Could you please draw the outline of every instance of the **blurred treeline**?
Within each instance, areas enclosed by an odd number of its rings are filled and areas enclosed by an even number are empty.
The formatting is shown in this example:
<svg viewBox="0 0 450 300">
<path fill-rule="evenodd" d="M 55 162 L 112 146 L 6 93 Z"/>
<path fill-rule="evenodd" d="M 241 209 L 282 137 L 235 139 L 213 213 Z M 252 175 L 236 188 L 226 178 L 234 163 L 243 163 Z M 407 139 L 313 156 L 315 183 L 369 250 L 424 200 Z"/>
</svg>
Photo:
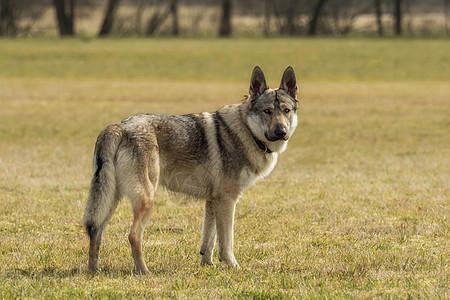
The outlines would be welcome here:
<svg viewBox="0 0 450 300">
<path fill-rule="evenodd" d="M 46 36 L 50 35 L 71 36 L 75 35 L 88 36 L 105 36 L 109 35 L 134 36 L 174 35 L 193 36 L 259 36 L 376 35 L 380 36 L 401 35 L 425 36 L 430 35 L 450 36 L 450 0 L 224 0 L 0 0 L 0 36 Z"/>
</svg>

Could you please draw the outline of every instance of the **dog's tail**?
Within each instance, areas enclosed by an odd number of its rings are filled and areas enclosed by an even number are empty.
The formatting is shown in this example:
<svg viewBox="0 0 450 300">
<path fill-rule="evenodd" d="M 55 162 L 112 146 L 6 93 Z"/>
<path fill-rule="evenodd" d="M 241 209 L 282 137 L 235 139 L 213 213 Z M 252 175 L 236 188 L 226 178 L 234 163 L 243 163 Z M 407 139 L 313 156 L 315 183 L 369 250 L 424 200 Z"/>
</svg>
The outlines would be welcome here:
<svg viewBox="0 0 450 300">
<path fill-rule="evenodd" d="M 109 220 L 115 209 L 119 200 L 117 194 L 115 167 L 115 159 L 118 148 L 123 136 L 123 131 L 121 127 L 117 125 L 110 125 L 99 134 L 95 147 L 93 165 L 94 174 L 91 183 L 88 200 L 84 216 L 84 224 L 87 232 L 91 240 L 95 238 L 99 232 L 101 233 Z"/>
</svg>

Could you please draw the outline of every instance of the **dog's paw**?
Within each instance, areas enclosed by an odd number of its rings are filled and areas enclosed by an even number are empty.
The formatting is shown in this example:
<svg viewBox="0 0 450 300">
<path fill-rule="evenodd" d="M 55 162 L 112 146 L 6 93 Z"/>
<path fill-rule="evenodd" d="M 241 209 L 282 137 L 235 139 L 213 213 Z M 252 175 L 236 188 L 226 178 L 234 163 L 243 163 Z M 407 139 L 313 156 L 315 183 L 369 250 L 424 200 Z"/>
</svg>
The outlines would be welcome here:
<svg viewBox="0 0 450 300">
<path fill-rule="evenodd" d="M 235 260 L 233 260 L 235 261 L 230 264 L 228 264 L 228 267 L 238 269 L 240 269 L 240 267 L 239 263 Z"/>
<path fill-rule="evenodd" d="M 212 259 L 213 258 L 208 258 L 204 256 L 203 255 L 201 261 L 200 265 L 205 266 L 207 265 L 212 266 L 214 265 Z"/>
<path fill-rule="evenodd" d="M 219 261 L 222 262 L 223 262 L 229 266 L 227 267 L 239 269 L 240 267 L 240 266 L 234 257 L 232 257 L 228 259 L 223 258 L 219 258 Z"/>
<path fill-rule="evenodd" d="M 214 265 L 211 257 L 206 256 L 204 253 L 201 253 L 202 257 L 200 265 L 203 266 L 208 266 L 206 265 L 212 266 Z"/>
<path fill-rule="evenodd" d="M 214 263 L 211 261 L 203 261 L 203 259 L 200 263 L 201 266 L 214 266 Z"/>
<path fill-rule="evenodd" d="M 148 267 L 143 267 L 145 268 L 136 268 L 136 275 L 148 275 L 150 273 L 148 269 L 146 268 Z"/>
</svg>

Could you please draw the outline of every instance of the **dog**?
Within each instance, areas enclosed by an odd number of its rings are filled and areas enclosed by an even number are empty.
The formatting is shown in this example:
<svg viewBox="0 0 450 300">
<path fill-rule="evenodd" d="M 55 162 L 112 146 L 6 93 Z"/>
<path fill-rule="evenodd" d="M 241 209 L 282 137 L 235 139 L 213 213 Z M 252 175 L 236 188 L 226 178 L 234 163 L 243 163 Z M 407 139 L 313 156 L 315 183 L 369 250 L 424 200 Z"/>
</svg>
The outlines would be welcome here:
<svg viewBox="0 0 450 300">
<path fill-rule="evenodd" d="M 279 154 L 283 152 L 297 125 L 298 91 L 295 73 L 292 67 L 285 69 L 279 89 L 270 89 L 260 68 L 256 66 L 252 72 L 249 94 L 241 103 L 222 107 L 217 112 L 181 115 L 145 114 L 131 116 L 118 123 L 107 126 L 99 135 L 95 147 L 93 163 L 93 175 L 84 216 L 84 224 L 90 239 L 88 269 L 95 272 L 98 268 L 98 256 L 104 230 L 123 195 L 131 200 L 134 219 L 128 238 L 130 243 L 137 273 L 144 274 L 149 272 L 143 257 L 142 246 L 143 233 L 151 217 L 155 193 L 159 184 L 170 190 L 206 200 L 201 249 L 201 265 L 212 265 L 213 250 L 218 236 L 219 260 L 231 267 L 239 267 L 233 252 L 233 230 L 235 207 L 240 195 L 258 179 L 266 176 L 273 170 Z"/>
</svg>

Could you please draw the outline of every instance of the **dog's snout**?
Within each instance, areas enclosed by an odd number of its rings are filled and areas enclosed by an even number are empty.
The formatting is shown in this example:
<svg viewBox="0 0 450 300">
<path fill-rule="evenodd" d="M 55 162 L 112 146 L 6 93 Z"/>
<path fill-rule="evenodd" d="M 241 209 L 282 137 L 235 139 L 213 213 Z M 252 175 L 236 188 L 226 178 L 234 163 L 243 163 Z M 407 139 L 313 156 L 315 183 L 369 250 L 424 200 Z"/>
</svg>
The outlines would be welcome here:
<svg viewBox="0 0 450 300">
<path fill-rule="evenodd" d="M 279 125 L 277 127 L 276 125 L 274 132 L 277 137 L 280 138 L 280 139 L 285 137 L 287 133 L 285 128 L 283 126 Z"/>
</svg>

